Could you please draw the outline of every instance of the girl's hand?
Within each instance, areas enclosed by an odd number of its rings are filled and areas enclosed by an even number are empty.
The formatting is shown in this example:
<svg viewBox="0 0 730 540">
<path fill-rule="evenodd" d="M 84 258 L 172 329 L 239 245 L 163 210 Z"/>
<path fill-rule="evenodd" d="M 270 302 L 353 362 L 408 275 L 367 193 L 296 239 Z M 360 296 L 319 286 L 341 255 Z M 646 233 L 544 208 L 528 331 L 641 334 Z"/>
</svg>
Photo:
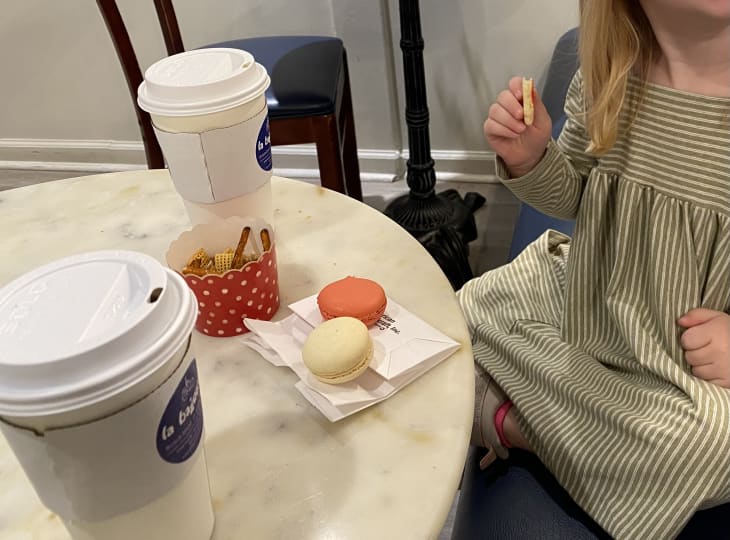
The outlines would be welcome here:
<svg viewBox="0 0 730 540">
<path fill-rule="evenodd" d="M 701 308 L 697 308 L 690 311 L 678 320 L 678 324 L 686 329 L 682 334 L 680 342 L 685 354 L 685 359 L 691 367 L 693 375 L 699 378 L 726 388 L 730 388 L 730 315 L 722 312 Z"/>
<path fill-rule="evenodd" d="M 514 177 L 522 176 L 534 168 L 543 156 L 552 131 L 552 123 L 549 115 L 536 90 L 533 95 L 535 112 L 533 125 L 526 126 L 523 120 L 524 116 L 522 104 L 522 77 L 513 77 L 509 82 L 509 89 L 501 92 L 498 96 L 497 101 L 490 106 L 488 117 L 484 125 L 485 138 L 493 150 L 501 157 L 510 173 Z"/>
</svg>

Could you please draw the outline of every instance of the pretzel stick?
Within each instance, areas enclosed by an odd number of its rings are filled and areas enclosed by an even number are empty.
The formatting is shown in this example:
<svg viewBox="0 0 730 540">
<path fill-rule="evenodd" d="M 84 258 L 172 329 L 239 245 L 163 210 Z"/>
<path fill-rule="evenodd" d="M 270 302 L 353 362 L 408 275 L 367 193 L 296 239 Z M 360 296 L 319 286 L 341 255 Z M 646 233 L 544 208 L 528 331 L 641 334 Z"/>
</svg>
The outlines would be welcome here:
<svg viewBox="0 0 730 540">
<path fill-rule="evenodd" d="M 264 228 L 264 229 L 261 230 L 260 235 L 264 252 L 268 251 L 271 247 L 271 242 L 270 235 L 268 230 Z"/>
<path fill-rule="evenodd" d="M 248 239 L 251 230 L 248 226 L 243 228 L 237 247 L 235 251 L 231 267 L 235 269 L 241 268 L 244 264 L 244 252 Z"/>
</svg>

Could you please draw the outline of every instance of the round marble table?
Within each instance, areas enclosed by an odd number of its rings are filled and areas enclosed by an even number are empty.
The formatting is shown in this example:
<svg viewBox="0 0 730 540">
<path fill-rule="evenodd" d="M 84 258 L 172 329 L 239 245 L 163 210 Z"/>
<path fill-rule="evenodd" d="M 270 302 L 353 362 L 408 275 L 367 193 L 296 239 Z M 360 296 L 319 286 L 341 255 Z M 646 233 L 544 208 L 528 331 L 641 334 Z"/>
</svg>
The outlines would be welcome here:
<svg viewBox="0 0 730 540">
<path fill-rule="evenodd" d="M 473 373 L 470 340 L 454 294 L 446 278 L 420 244 L 389 219 L 369 207 L 337 193 L 297 181 L 275 178 L 273 182 L 282 307 L 276 318 L 288 315 L 287 304 L 316 292 L 326 283 L 353 273 L 377 279 L 395 301 L 462 344 L 459 351 L 391 398 L 334 424 L 330 422 L 295 390 L 296 375 L 287 368 L 276 368 L 233 338 L 213 338 L 193 333 L 206 421 L 206 450 L 216 521 L 214 539 L 424 539 L 438 536 L 458 486 L 467 449 L 473 410 Z M 37 266 L 66 255 L 100 249 L 119 248 L 146 252 L 162 261 L 169 242 L 190 225 L 166 170 L 155 170 L 82 177 L 0 192 L 0 250 L 3 254 L 0 285 Z M 59 520 L 41 505 L 8 446 L 0 435 L 0 540 L 69 538 Z"/>
</svg>

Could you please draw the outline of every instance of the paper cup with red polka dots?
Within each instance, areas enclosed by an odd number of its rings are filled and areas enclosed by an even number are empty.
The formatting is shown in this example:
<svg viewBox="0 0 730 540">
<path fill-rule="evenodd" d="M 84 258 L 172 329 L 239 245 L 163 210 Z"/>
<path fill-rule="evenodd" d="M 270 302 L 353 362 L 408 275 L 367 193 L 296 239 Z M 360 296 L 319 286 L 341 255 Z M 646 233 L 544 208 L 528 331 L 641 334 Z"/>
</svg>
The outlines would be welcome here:
<svg viewBox="0 0 730 540">
<path fill-rule="evenodd" d="M 240 335 L 248 331 L 243 322 L 244 318 L 271 320 L 280 306 L 276 255 L 273 228 L 263 220 L 256 218 L 231 217 L 226 219 L 197 225 L 192 229 L 181 234 L 170 246 L 166 256 L 168 266 L 180 274 L 193 254 L 202 247 L 213 258 L 215 253 L 222 253 L 229 248 L 235 250 L 244 227 L 249 226 L 251 230 L 245 252 L 246 255 L 259 254 L 257 259 L 246 263 L 242 268 L 229 270 L 222 274 L 192 275 L 182 275 L 195 294 L 199 309 L 195 328 L 204 334 L 215 337 L 227 337 Z M 271 246 L 264 251 L 263 230 L 268 232 Z"/>
</svg>

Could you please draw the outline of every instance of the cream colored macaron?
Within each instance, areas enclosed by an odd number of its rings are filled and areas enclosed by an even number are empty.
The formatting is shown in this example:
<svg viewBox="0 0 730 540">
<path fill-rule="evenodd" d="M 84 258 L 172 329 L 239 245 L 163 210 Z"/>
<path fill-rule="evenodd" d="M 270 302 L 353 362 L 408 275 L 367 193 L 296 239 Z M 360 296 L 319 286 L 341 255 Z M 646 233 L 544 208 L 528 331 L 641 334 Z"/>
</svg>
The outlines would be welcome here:
<svg viewBox="0 0 730 540">
<path fill-rule="evenodd" d="M 359 320 L 351 317 L 339 317 L 327 321 L 315 328 L 308 336 L 302 349 L 302 355 L 305 365 L 318 380 L 330 384 L 340 384 L 353 380 L 365 371 L 369 365 L 373 355 L 373 343 L 365 324 Z"/>
</svg>

